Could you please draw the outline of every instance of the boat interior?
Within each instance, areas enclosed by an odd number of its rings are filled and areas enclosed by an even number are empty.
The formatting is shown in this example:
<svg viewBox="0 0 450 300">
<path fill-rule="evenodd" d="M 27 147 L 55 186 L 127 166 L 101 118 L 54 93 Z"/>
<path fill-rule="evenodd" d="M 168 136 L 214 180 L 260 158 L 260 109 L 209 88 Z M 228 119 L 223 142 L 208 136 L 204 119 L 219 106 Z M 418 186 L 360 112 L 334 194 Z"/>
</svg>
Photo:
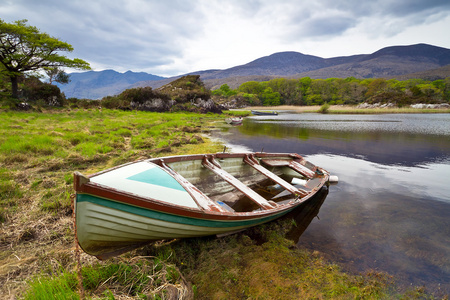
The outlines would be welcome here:
<svg viewBox="0 0 450 300">
<path fill-rule="evenodd" d="M 301 158 L 294 158 L 285 156 L 275 157 L 257 157 L 251 154 L 237 156 L 205 155 L 201 158 L 174 161 L 156 160 L 151 160 L 169 172 L 185 185 L 187 189 L 197 196 L 205 198 L 207 202 L 214 202 L 213 210 L 224 212 L 248 212 L 275 208 L 285 204 L 300 201 L 305 197 L 323 181 L 324 173 L 318 168 Z"/>
</svg>

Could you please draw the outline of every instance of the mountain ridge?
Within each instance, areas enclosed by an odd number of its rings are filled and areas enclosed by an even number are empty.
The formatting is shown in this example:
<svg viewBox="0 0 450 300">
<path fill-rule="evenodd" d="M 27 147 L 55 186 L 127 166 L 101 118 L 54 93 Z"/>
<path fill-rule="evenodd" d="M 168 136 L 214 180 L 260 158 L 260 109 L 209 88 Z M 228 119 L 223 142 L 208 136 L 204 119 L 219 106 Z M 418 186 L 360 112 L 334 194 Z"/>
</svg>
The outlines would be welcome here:
<svg viewBox="0 0 450 300">
<path fill-rule="evenodd" d="M 294 79 L 304 77 L 310 77 L 314 79 L 339 78 L 353 77 L 358 78 L 393 78 L 410 74 L 422 74 L 422 72 L 438 69 L 450 63 L 450 49 L 426 44 L 421 43 L 412 45 L 391 46 L 383 48 L 370 54 L 360 54 L 328 58 L 323 58 L 291 51 L 277 53 L 259 58 L 246 64 L 222 70 L 207 70 L 188 74 L 199 74 L 208 88 L 215 89 L 226 83 L 233 89 L 245 82 L 251 80 L 259 81 L 282 77 Z M 288 56 L 286 67 L 278 65 L 273 66 L 275 61 L 280 62 L 279 56 Z M 155 88 L 159 86 L 159 82 L 141 82 L 137 86 L 150 86 Z M 442 78 L 444 72 L 447 78 L 450 74 L 446 73 L 441 70 L 435 77 Z M 296 55 L 300 59 L 294 60 L 288 58 Z M 429 73 L 427 77 L 434 77 Z M 265 63 L 266 69 L 262 68 Z M 312 62 L 316 63 L 311 67 Z"/>
<path fill-rule="evenodd" d="M 93 71 L 70 73 L 70 80 L 69 84 L 57 84 L 61 91 L 65 93 L 66 97 L 84 98 L 91 99 L 99 99 L 105 96 L 117 94 L 128 88 L 133 84 L 140 81 L 157 80 L 165 79 L 165 77 L 150 74 L 143 72 L 137 72 L 127 71 L 122 73 L 112 70 L 105 70 L 101 71 Z"/>
<path fill-rule="evenodd" d="M 99 96 L 114 95 L 128 88 L 149 86 L 153 88 L 158 88 L 184 75 L 200 75 L 207 88 L 216 89 L 226 82 L 231 88 L 236 88 L 245 81 L 263 81 L 281 77 L 290 78 L 310 77 L 314 79 L 324 78 L 345 78 L 349 77 L 362 78 L 392 78 L 404 76 L 411 74 L 422 74 L 427 73 L 428 78 L 444 78 L 450 76 L 447 68 L 441 69 L 450 63 L 450 49 L 421 43 L 412 45 L 401 45 L 386 47 L 369 54 L 362 54 L 325 58 L 293 51 L 279 52 L 256 59 L 248 63 L 226 69 L 214 69 L 192 72 L 183 75 L 166 78 L 149 74 L 151 79 L 135 80 L 140 78 L 118 80 L 113 84 L 102 85 L 94 80 L 88 81 L 77 80 L 78 89 L 90 89 L 93 84 L 95 88 L 95 95 Z M 60 88 L 65 92 L 66 96 L 70 96 L 70 89 Z M 127 77 L 126 73 L 140 74 L 129 71 L 125 73 L 117 73 Z M 431 74 L 435 69 L 440 71 L 435 75 Z"/>
</svg>

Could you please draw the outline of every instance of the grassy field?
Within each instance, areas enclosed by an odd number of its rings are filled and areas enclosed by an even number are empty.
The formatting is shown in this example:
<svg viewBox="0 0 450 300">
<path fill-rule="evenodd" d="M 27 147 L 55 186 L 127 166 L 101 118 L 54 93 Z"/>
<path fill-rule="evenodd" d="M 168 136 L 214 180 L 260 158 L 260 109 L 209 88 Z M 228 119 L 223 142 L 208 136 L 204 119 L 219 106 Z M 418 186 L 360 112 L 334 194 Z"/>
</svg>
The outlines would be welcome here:
<svg viewBox="0 0 450 300">
<path fill-rule="evenodd" d="M 204 135 L 216 120 L 223 124 L 224 116 L 211 114 L 130 112 L 92 109 L 88 110 L 56 110 L 44 112 L 0 112 L 0 261 L 0 299 L 7 299 L 145 299 L 171 299 L 176 296 L 183 299 L 298 299 L 305 298 L 324 299 L 328 298 L 343 299 L 415 298 L 428 297 L 422 289 L 413 289 L 399 294 L 390 275 L 373 272 L 361 275 L 346 274 L 336 265 L 322 260 L 320 253 L 298 249 L 289 241 L 283 238 L 283 233 L 290 223 L 276 222 L 221 239 L 213 238 L 191 239 L 157 243 L 106 261 L 100 261 L 77 250 L 74 240 L 71 196 L 74 170 L 89 174 L 127 162 L 143 158 L 180 154 L 217 152 L 223 150 L 222 145 L 213 142 Z"/>
</svg>

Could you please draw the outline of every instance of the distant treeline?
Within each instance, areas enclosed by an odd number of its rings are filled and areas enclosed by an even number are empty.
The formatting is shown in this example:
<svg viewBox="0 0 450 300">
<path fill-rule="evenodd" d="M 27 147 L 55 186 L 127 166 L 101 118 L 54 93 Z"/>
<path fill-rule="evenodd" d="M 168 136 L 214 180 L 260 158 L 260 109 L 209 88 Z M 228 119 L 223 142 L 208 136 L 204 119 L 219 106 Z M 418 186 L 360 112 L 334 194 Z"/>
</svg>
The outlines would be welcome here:
<svg viewBox="0 0 450 300">
<path fill-rule="evenodd" d="M 262 105 L 266 106 L 283 105 L 321 105 L 327 103 L 331 105 L 367 103 L 394 103 L 401 106 L 417 103 L 450 103 L 450 77 L 443 80 L 428 81 L 421 79 L 413 79 L 401 81 L 394 79 L 358 79 L 351 77 L 347 78 L 313 79 L 305 77 L 298 79 L 291 79 L 279 78 L 263 82 L 251 81 L 243 83 L 236 90 L 232 89 L 226 84 L 222 85 L 219 89 L 212 91 L 213 96 L 225 98 L 237 98 L 244 101 L 250 105 Z"/>
<path fill-rule="evenodd" d="M 0 76 L 0 102 L 12 107 L 24 105 L 61 107 L 66 106 L 77 108 L 102 107 L 114 109 L 132 109 L 158 111 L 183 111 L 204 112 L 220 110 L 214 103 L 225 104 L 235 99 L 238 105 L 247 105 L 251 106 L 260 105 L 268 106 L 285 105 L 329 105 L 369 103 L 391 103 L 400 107 L 418 103 L 450 103 L 450 77 L 440 80 L 429 81 L 421 79 L 411 79 L 402 81 L 394 79 L 358 79 L 351 77 L 347 78 L 313 79 L 306 77 L 298 79 L 291 79 L 279 78 L 264 82 L 250 81 L 243 83 L 236 89 L 231 89 L 227 84 L 223 84 L 220 88 L 211 92 L 203 84 L 199 75 L 189 75 L 178 79 L 165 86 L 155 90 L 150 87 L 128 89 L 118 95 L 105 97 L 100 100 L 79 99 L 73 98 L 66 99 L 57 87 L 48 83 L 44 83 L 34 76 L 22 77 L 19 83 L 20 96 L 17 100 L 10 97 L 10 83 Z M 212 97 L 214 101 L 208 100 Z"/>
</svg>

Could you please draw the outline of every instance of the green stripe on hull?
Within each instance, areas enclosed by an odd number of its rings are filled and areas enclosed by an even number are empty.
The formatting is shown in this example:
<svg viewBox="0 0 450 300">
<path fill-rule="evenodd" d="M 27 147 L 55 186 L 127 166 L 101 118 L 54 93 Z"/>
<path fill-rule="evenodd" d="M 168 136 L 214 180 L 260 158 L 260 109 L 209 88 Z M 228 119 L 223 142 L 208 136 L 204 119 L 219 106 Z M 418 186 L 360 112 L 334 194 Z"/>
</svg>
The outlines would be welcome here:
<svg viewBox="0 0 450 300">
<path fill-rule="evenodd" d="M 269 216 L 256 219 L 235 221 L 209 220 L 180 216 L 157 211 L 147 209 L 126 204 L 101 198 L 87 194 L 77 194 L 77 202 L 88 202 L 118 210 L 145 217 L 174 223 L 198 226 L 221 228 L 241 226 L 248 227 L 266 222 L 275 219 L 288 212 L 290 210 L 283 211 L 274 215 Z"/>
</svg>

